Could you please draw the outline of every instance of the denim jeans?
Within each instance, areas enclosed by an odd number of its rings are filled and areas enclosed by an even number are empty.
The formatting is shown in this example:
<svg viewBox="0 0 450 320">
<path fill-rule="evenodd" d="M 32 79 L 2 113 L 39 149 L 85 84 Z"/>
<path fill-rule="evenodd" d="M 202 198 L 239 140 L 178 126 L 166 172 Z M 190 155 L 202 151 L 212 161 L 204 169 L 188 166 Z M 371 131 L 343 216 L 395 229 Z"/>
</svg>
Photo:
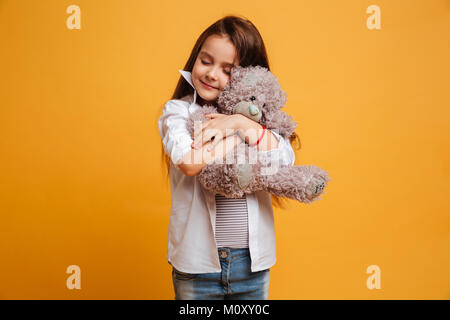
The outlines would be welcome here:
<svg viewBox="0 0 450 320">
<path fill-rule="evenodd" d="M 270 275 L 270 269 L 255 272 L 251 272 L 251 260 L 248 248 L 236 248 L 220 247 L 218 251 L 222 272 L 214 273 L 206 273 L 194 274 L 182 272 L 172 267 L 172 277 L 176 300 L 267 300 L 268 296 Z"/>
</svg>

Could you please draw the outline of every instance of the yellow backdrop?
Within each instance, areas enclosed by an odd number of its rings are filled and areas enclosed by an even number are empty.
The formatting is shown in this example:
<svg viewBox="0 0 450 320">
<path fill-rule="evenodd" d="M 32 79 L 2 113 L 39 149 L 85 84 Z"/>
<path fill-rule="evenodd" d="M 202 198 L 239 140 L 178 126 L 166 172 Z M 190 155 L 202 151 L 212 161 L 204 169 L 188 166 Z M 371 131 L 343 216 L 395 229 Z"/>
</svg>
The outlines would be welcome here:
<svg viewBox="0 0 450 320">
<path fill-rule="evenodd" d="M 329 171 L 332 179 L 322 200 L 309 205 L 290 201 L 288 210 L 275 209 L 277 244 L 277 263 L 272 267 L 269 299 L 450 299 L 449 143 L 450 71 L 450 4 L 448 0 L 420 1 L 277 1 L 267 0 L 207 2 L 203 1 L 172 1 L 50 0 L 44 1 L 0 0 L 0 95 L 0 299 L 174 299 L 170 267 L 166 259 L 167 233 L 170 211 L 170 190 L 160 158 L 160 138 L 156 124 L 164 103 L 169 99 L 196 39 L 205 28 L 228 13 L 248 17 L 259 29 L 267 46 L 271 67 L 289 98 L 285 109 L 297 122 L 302 148 L 296 151 L 296 164 L 314 164 Z M 69 289 L 67 268 L 72 265 L 79 266 L 81 287 Z M 372 4 L 380 8 L 380 29 L 369 29 L 367 23 L 372 14 L 365 11 Z M 67 11 L 72 4 L 79 6 L 80 29 L 70 29 L 72 11 Z M 379 288 L 371 288 L 367 283 L 372 274 L 370 265 L 378 269 Z"/>
</svg>

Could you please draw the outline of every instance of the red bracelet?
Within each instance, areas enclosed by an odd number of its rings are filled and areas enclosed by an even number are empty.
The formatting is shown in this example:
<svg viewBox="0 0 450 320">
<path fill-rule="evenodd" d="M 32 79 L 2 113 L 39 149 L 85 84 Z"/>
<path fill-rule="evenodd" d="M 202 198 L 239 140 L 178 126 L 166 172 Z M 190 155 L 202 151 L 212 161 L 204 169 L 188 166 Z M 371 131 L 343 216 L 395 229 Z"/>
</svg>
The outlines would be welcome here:
<svg viewBox="0 0 450 320">
<path fill-rule="evenodd" d="M 257 141 L 256 143 L 251 145 L 249 143 L 250 148 L 251 147 L 258 145 L 259 143 L 262 139 L 264 135 L 266 128 L 264 125 L 261 125 L 263 129 L 262 135 L 261 136 Z"/>
</svg>

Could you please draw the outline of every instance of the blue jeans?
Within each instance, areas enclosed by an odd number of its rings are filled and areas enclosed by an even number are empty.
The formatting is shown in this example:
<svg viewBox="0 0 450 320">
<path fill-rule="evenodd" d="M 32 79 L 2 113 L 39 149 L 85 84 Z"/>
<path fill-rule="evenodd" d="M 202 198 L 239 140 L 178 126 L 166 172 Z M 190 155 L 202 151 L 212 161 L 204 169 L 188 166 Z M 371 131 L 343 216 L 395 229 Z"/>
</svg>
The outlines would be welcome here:
<svg viewBox="0 0 450 320">
<path fill-rule="evenodd" d="M 251 272 L 251 262 L 250 253 L 248 248 L 233 248 L 223 247 L 218 249 L 219 258 L 222 271 L 217 273 L 208 273 L 192 274 L 182 272 L 172 267 L 172 277 L 176 300 L 236 300 L 240 299 L 255 300 L 268 300 L 270 273 L 270 269 L 255 272 Z"/>
</svg>

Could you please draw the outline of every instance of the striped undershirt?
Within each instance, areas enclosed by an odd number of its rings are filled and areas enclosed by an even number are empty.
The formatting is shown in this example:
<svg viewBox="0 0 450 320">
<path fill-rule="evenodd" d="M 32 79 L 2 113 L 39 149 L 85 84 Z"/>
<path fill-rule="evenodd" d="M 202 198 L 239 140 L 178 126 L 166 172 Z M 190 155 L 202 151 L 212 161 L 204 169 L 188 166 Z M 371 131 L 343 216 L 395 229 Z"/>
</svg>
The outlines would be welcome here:
<svg viewBox="0 0 450 320">
<path fill-rule="evenodd" d="M 219 194 L 215 194 L 216 206 L 216 224 L 215 229 L 216 243 L 217 247 L 248 248 L 248 212 L 247 208 L 246 197 L 235 199 L 231 198 L 227 198 Z"/>
</svg>

